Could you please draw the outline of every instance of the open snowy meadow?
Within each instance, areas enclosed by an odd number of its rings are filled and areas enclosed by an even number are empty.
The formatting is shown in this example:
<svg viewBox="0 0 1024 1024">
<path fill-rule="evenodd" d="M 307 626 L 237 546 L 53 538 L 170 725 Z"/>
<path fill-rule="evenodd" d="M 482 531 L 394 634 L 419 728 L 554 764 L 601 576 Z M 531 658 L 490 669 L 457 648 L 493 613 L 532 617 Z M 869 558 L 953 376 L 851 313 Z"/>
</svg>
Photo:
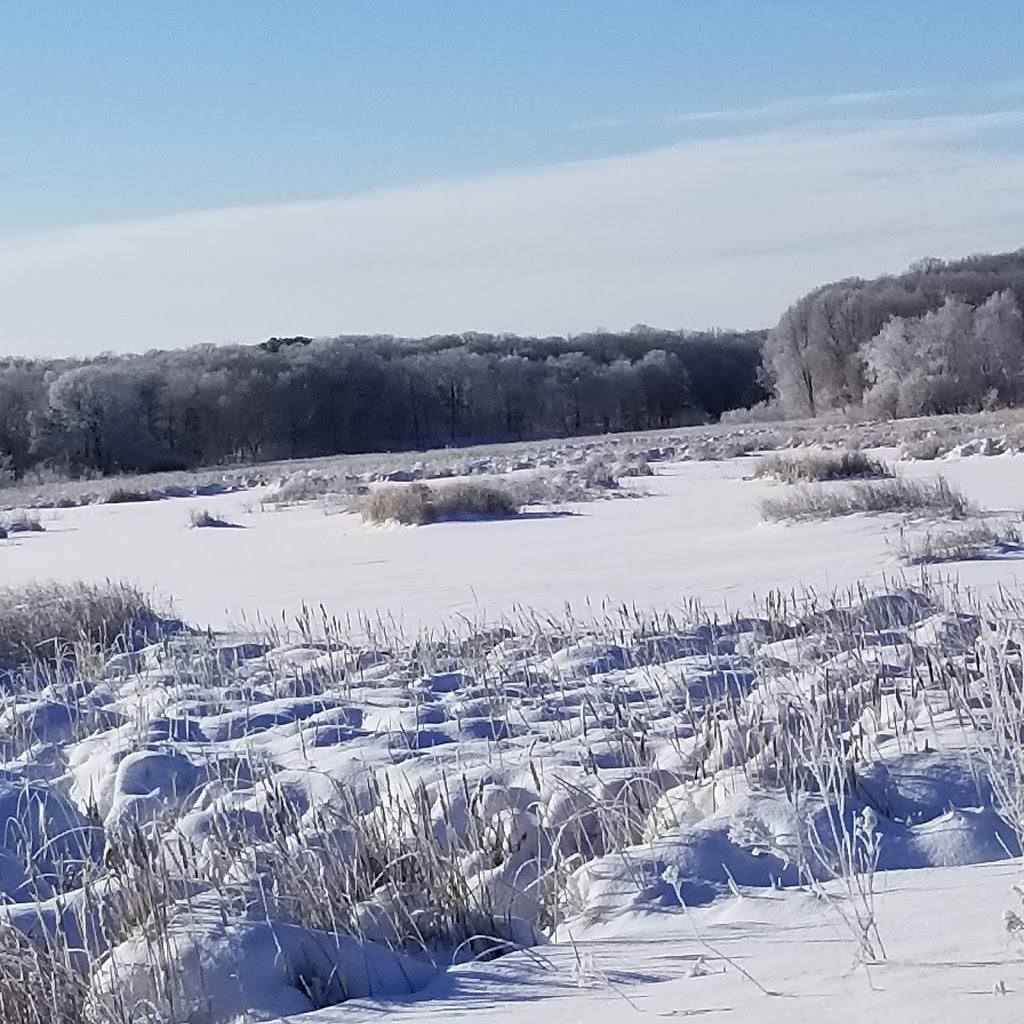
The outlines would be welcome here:
<svg viewBox="0 0 1024 1024">
<path fill-rule="evenodd" d="M 1005 439 L 973 440 L 924 461 L 902 446 L 703 453 L 657 438 L 641 446 L 601 441 L 495 452 L 458 468 L 286 466 L 248 481 L 112 493 L 90 504 L 8 490 L 0 548 L 0 1019 L 11 1024 L 233 1024 L 246 1021 L 621 1021 L 693 1016 L 710 1021 L 1019 1021 L 1024 1013 L 1024 747 L 1023 454 Z"/>
</svg>

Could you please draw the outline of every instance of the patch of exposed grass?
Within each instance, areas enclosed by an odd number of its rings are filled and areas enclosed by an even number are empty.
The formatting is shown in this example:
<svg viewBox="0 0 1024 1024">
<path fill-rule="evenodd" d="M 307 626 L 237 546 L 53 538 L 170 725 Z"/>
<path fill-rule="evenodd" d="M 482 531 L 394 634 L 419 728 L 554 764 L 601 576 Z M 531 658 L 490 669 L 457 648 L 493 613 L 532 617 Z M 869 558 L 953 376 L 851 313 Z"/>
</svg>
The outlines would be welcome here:
<svg viewBox="0 0 1024 1024">
<path fill-rule="evenodd" d="M 158 496 L 149 491 L 139 490 L 124 486 L 117 486 L 107 493 L 104 499 L 104 503 L 109 504 L 136 503 L 157 500 Z"/>
<path fill-rule="evenodd" d="M 970 560 L 1004 552 L 1021 545 L 1021 536 L 1018 527 L 1008 523 L 972 522 L 926 532 L 922 535 L 903 538 L 898 555 L 905 564 L 914 565 Z"/>
<path fill-rule="evenodd" d="M 764 500 L 761 505 L 762 517 L 767 520 L 778 521 L 834 518 L 861 513 L 894 513 L 923 516 L 938 516 L 961 520 L 977 511 L 964 495 L 941 477 L 929 482 L 919 482 L 902 479 L 857 482 L 843 487 L 805 486 L 783 497 Z"/>
<path fill-rule="evenodd" d="M 466 481 L 434 487 L 422 483 L 382 486 L 372 492 L 365 501 L 362 512 L 364 520 L 375 523 L 396 522 L 409 525 L 424 525 L 452 519 L 503 518 L 517 515 L 521 506 L 515 496 L 505 488 L 478 481 Z"/>
<path fill-rule="evenodd" d="M 37 515 L 33 515 L 23 511 L 6 517 L 2 521 L 2 528 L 5 534 L 28 533 L 34 533 L 45 532 L 45 528 Z"/>
<path fill-rule="evenodd" d="M 0 665 L 9 665 L 40 659 L 62 658 L 64 653 L 82 644 L 107 649 L 139 623 L 151 622 L 157 617 L 147 598 L 136 588 L 125 582 L 107 582 L 99 584 L 80 582 L 58 583 L 34 583 L 17 587 L 0 588 Z"/>
<path fill-rule="evenodd" d="M 193 509 L 190 514 L 189 523 L 192 528 L 241 528 L 239 525 L 221 517 L 215 515 L 208 509 Z"/>
<path fill-rule="evenodd" d="M 805 455 L 777 454 L 763 458 L 754 473 L 754 478 L 773 478 L 789 484 L 823 482 L 847 479 L 872 479 L 893 477 L 893 471 L 886 464 L 859 451 L 817 453 Z"/>
<path fill-rule="evenodd" d="M 68 968 L 59 958 L 30 941 L 15 928 L 5 923 L 0 923 L 0 1018 L 7 1024 L 75 1024 L 84 1019 L 80 1011 L 87 993 L 86 977 Z"/>
</svg>

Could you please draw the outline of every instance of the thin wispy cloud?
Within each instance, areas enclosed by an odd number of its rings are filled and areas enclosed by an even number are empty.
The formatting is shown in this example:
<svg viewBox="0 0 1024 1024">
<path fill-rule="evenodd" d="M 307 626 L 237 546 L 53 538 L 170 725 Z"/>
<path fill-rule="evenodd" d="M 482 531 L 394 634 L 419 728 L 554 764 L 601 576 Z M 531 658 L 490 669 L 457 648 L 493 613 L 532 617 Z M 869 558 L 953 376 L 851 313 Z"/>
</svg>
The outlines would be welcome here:
<svg viewBox="0 0 1024 1024">
<path fill-rule="evenodd" d="M 645 118 L 611 118 L 594 120 L 575 125 L 576 129 L 597 128 L 619 128 L 641 124 L 666 126 L 671 125 L 704 124 L 731 122 L 749 122 L 781 117 L 808 116 L 835 108 L 855 110 L 861 108 L 921 99 L 936 95 L 934 90 L 923 88 L 905 88 L 899 89 L 800 96 L 780 99 L 766 104 L 715 109 L 663 113 Z"/>
<path fill-rule="evenodd" d="M 884 115 L 886 107 L 896 111 L 893 117 L 923 116 L 925 106 L 954 107 L 961 110 L 989 105 L 996 101 L 1012 102 L 1024 96 L 1024 79 L 989 84 L 953 95 L 940 89 L 920 87 L 856 91 L 832 94 L 814 94 L 781 98 L 764 104 L 697 110 L 666 112 L 636 117 L 613 117 L 589 120 L 572 126 L 574 130 L 635 128 L 639 126 L 662 127 L 753 125 L 760 122 L 766 127 L 781 122 L 812 125 L 829 118 L 862 118 Z"/>
<path fill-rule="evenodd" d="M 0 326 L 8 351 L 58 353 L 130 350 L 213 341 L 253 342 L 277 334 L 395 333 L 422 334 L 473 329 L 546 334 L 644 322 L 671 327 L 766 326 L 798 295 L 825 280 L 899 269 L 916 257 L 1015 248 L 1024 243 L 1024 145 L 1010 145 L 1024 122 L 1024 110 L 878 122 L 822 131 L 795 127 L 690 141 L 640 154 L 391 190 L 326 202 L 210 212 L 64 232 L 0 246 Z"/>
<path fill-rule="evenodd" d="M 823 109 L 870 107 L 912 99 L 920 99 L 934 94 L 931 90 L 914 88 L 896 90 L 857 92 L 829 95 L 814 95 L 784 99 L 758 106 L 727 108 L 707 111 L 687 112 L 666 115 L 663 119 L 666 123 L 681 124 L 691 122 L 722 121 L 751 121 L 780 115 L 811 114 Z"/>
</svg>

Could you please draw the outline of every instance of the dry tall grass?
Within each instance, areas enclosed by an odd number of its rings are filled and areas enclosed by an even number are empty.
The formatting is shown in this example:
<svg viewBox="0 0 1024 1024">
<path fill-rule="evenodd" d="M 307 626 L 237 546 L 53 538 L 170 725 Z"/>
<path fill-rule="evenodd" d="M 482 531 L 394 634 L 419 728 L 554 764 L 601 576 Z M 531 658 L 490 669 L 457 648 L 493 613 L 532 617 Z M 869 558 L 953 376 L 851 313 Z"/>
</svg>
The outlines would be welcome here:
<svg viewBox="0 0 1024 1024">
<path fill-rule="evenodd" d="M 841 488 L 822 485 L 805 486 L 783 497 L 765 499 L 761 504 L 762 518 L 773 521 L 824 519 L 863 513 L 896 513 L 914 516 L 935 516 L 961 520 L 977 511 L 969 500 L 940 476 L 932 482 L 919 482 L 903 479 L 858 482 Z"/>
<path fill-rule="evenodd" d="M 108 648 L 134 626 L 153 622 L 156 616 L 150 602 L 140 590 L 126 583 L 109 582 L 100 584 L 82 582 L 64 583 L 37 583 L 16 587 L 0 588 L 0 665 L 37 660 L 61 660 L 78 645 Z"/>
<path fill-rule="evenodd" d="M 859 451 L 826 452 L 803 455 L 776 454 L 763 458 L 754 472 L 755 478 L 773 478 L 789 484 L 833 481 L 847 479 L 891 478 L 894 474 L 887 465 Z"/>
<path fill-rule="evenodd" d="M 368 495 L 361 514 L 366 521 L 379 524 L 391 521 L 409 525 L 422 525 L 456 519 L 505 518 L 518 515 L 520 503 L 510 491 L 502 487 L 479 481 L 460 481 L 432 487 L 422 483 L 381 486 Z"/>
<path fill-rule="evenodd" d="M 208 509 L 205 508 L 201 509 L 194 509 L 190 512 L 189 519 L 189 525 L 193 528 L 239 528 L 237 524 L 213 513 Z"/>
<path fill-rule="evenodd" d="M 910 565 L 931 564 L 980 558 L 1021 546 L 1021 536 L 1018 527 L 1005 522 L 995 523 L 982 521 L 926 531 L 922 536 L 904 536 L 899 551 L 901 560 Z"/>
<path fill-rule="evenodd" d="M 1020 778 L 1020 609 L 997 608 L 975 618 L 1011 624 L 981 659 L 970 645 L 926 648 L 926 641 L 898 642 L 909 662 L 900 672 L 879 678 L 878 629 L 904 629 L 941 617 L 935 595 L 904 593 L 818 603 L 776 595 L 755 618 L 725 622 L 694 609 L 686 622 L 624 608 L 595 623 L 525 616 L 493 630 L 403 637 L 383 626 L 360 647 L 326 620 L 316 642 L 318 669 L 303 676 L 271 654 L 237 672 L 227 667 L 215 637 L 190 636 L 152 679 L 141 676 L 126 684 L 141 699 L 202 691 L 205 715 L 300 694 L 334 711 L 356 705 L 355 691 L 366 686 L 376 702 L 390 683 L 362 673 L 390 660 L 407 696 L 437 673 L 457 674 L 496 736 L 523 726 L 525 708 L 545 708 L 544 729 L 560 743 L 578 736 L 613 769 L 547 763 L 543 735 L 490 742 L 476 765 L 465 748 L 429 792 L 430 771 L 393 772 L 405 757 L 427 765 L 437 750 L 418 751 L 416 726 L 383 724 L 394 758 L 325 785 L 304 806 L 296 760 L 285 773 L 258 749 L 233 740 L 231 758 L 190 741 L 177 748 L 211 783 L 198 808 L 207 823 L 196 833 L 181 828 L 181 808 L 169 804 L 152 821 L 106 830 L 104 855 L 83 869 L 49 872 L 65 913 L 22 917 L 24 930 L 0 928 L 0 1019 L 6 1024 L 113 1024 L 210 1018 L 164 1014 L 153 1007 L 192 1005 L 203 998 L 203 971 L 188 977 L 200 991 L 184 992 L 180 949 L 209 922 L 193 910 L 199 901 L 225 932 L 271 922 L 316 932 L 318 943 L 364 943 L 368 956 L 385 946 L 439 966 L 528 945 L 582 911 L 574 873 L 593 860 L 622 854 L 627 867 L 643 860 L 642 844 L 664 838 L 684 823 L 693 796 L 746 790 L 774 795 L 791 810 L 798 834 L 752 832 L 735 840 L 792 866 L 792 881 L 836 880 L 843 898 L 818 890 L 848 925 L 858 955 L 867 960 L 885 956 L 873 911 L 879 823 L 861 809 L 858 773 L 878 762 L 878 735 L 902 756 L 919 753 L 930 716 L 955 709 L 985 726 L 976 691 L 987 684 L 995 766 L 1017 757 L 998 792 L 1004 811 L 1024 832 Z M 122 1000 L 116 948 L 127 939 L 142 943 L 160 1001 Z M 318 714 L 296 722 L 294 754 L 338 743 L 331 732 L 349 729 L 347 717 L 321 721 Z M 303 989 L 319 1007 L 346 999 L 344 980 L 325 970 L 302 977 Z M 782 640 L 808 652 L 800 663 L 741 656 L 739 651 Z M 496 806 L 492 772 L 519 756 L 517 781 Z M 104 615 L 77 612 L 57 632 L 86 628 L 102 636 Z M 662 668 L 682 657 L 696 657 L 709 671 L 679 684 L 678 669 Z M 142 718 L 128 744 L 155 755 Z M 110 983 L 113 999 L 96 1001 L 97 978 Z M 636 866 L 637 892 L 651 885 Z M 532 924 L 516 913 L 529 904 Z M 495 658 L 506 645 L 516 659 Z M 229 797 L 244 789 L 244 805 Z"/>
</svg>

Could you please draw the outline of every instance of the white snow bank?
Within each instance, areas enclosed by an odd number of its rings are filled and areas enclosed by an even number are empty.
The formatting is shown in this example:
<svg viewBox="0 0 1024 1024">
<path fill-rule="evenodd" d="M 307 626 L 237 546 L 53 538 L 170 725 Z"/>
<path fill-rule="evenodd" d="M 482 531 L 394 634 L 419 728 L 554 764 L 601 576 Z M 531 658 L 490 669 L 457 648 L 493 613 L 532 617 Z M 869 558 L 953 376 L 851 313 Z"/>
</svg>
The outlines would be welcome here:
<svg viewBox="0 0 1024 1024">
<path fill-rule="evenodd" d="M 104 1008 L 169 1024 L 222 1024 L 239 1019 L 256 1021 L 297 1014 L 367 996 L 407 995 L 425 986 L 436 972 L 431 966 L 380 946 L 343 935 L 334 935 L 275 922 L 245 919 L 226 922 L 219 902 L 200 898 L 183 907 L 174 907 L 158 944 L 144 934 L 137 934 L 122 942 L 100 963 L 93 980 L 91 1012 L 99 1014 Z"/>
</svg>

